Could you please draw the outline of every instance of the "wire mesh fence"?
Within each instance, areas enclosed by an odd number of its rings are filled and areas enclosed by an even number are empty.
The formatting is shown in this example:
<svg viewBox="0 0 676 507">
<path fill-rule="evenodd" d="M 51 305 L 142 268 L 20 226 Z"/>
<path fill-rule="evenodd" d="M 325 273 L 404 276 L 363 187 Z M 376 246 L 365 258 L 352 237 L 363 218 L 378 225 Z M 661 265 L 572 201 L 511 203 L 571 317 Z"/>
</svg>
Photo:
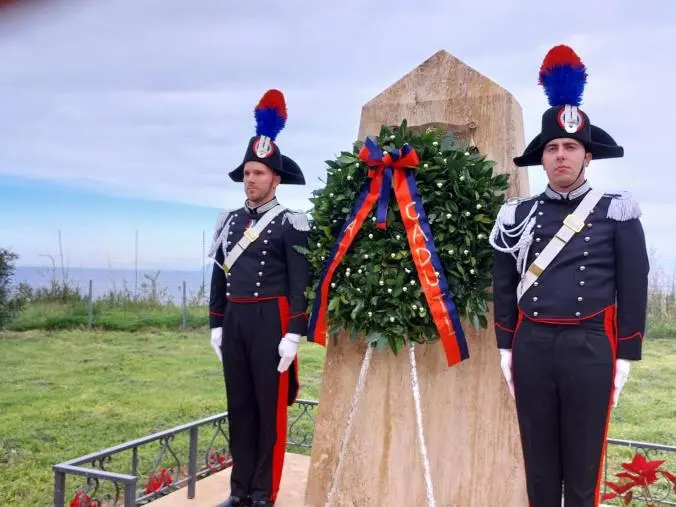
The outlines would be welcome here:
<svg viewBox="0 0 676 507">
<path fill-rule="evenodd" d="M 178 329 L 196 328 L 208 325 L 208 306 L 209 294 L 204 284 L 191 280 L 162 280 L 157 276 L 146 276 L 134 289 L 124 284 L 103 280 L 69 280 L 65 282 L 54 280 L 42 285 L 33 285 L 21 281 L 14 289 L 17 298 L 22 301 L 21 311 L 10 322 L 9 328 L 18 331 L 32 329 L 57 329 L 80 327 L 127 331 L 149 328 Z"/>
</svg>

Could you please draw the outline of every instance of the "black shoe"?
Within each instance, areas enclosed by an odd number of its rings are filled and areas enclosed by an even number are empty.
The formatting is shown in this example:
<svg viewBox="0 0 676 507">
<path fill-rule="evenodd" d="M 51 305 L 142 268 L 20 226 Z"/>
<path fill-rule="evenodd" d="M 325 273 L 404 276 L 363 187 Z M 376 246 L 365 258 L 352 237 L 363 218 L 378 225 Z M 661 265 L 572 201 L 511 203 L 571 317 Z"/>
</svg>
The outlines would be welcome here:
<svg viewBox="0 0 676 507">
<path fill-rule="evenodd" d="M 236 496 L 230 496 L 226 501 L 219 504 L 215 507 L 247 507 L 251 505 L 251 504 L 248 498 L 242 499 Z"/>
</svg>

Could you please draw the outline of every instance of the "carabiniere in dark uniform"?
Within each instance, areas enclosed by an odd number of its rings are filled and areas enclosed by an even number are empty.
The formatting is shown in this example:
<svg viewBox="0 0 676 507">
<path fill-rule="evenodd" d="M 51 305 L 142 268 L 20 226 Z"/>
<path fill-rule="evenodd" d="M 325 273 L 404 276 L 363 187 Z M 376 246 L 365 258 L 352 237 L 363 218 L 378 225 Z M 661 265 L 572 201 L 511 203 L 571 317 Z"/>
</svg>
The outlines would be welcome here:
<svg viewBox="0 0 676 507">
<path fill-rule="evenodd" d="M 544 165 L 550 185 L 539 196 L 511 199 L 500 210 L 489 241 L 494 248 L 493 287 L 495 329 L 503 372 L 514 394 L 523 450 L 529 507 L 562 507 L 598 507 L 610 412 L 628 375 L 630 361 L 641 360 L 647 309 L 648 259 L 638 203 L 627 193 L 608 194 L 594 190 L 582 176 L 589 161 L 621 157 L 624 151 L 608 133 L 591 123 L 588 115 L 579 108 L 587 70 L 572 49 L 561 45 L 551 49 L 540 68 L 540 81 L 549 96 L 550 108 L 543 113 L 541 131 L 529 144 L 523 154 L 513 160 L 518 167 Z M 564 185 L 570 190 L 561 193 L 556 163 L 568 163 L 566 148 L 578 156 L 581 147 L 584 159 L 575 169 L 577 178 Z"/>
<path fill-rule="evenodd" d="M 640 360 L 645 326 L 647 297 L 646 280 L 648 266 L 643 229 L 639 220 L 640 212 L 637 203 L 627 194 L 606 194 L 591 212 L 583 230 L 577 233 L 527 292 L 517 307 L 516 287 L 521 277 L 515 267 L 515 259 L 508 254 L 496 255 L 494 292 L 497 296 L 495 322 L 499 348 L 511 348 L 517 324 L 524 319 L 545 324 L 580 324 L 590 320 L 602 322 L 607 318 L 617 334 L 617 358 Z M 572 213 L 591 186 L 586 182 L 565 197 L 548 187 L 541 195 L 511 202 L 507 206 L 515 206 L 515 223 L 523 223 L 528 218 L 533 218 L 532 241 L 526 261 L 527 267 L 538 257 L 543 247 L 554 238 L 566 217 Z"/>
<path fill-rule="evenodd" d="M 222 327 L 222 342 L 214 344 L 217 352 L 221 352 L 228 404 L 229 440 L 233 464 L 230 483 L 230 495 L 221 507 L 264 507 L 274 504 L 279 490 L 286 448 L 287 426 L 287 407 L 295 402 L 299 387 L 296 348 L 308 325 L 306 291 L 310 278 L 309 262 L 295 247 L 307 247 L 309 228 L 307 215 L 284 208 L 275 197 L 253 209 L 247 200 L 243 207 L 220 214 L 215 227 L 213 242 L 209 255 L 215 261 L 212 274 L 209 311 L 212 333 Z M 262 163 L 280 177 L 281 184 L 305 184 L 300 167 L 290 158 L 282 154 L 274 141 L 286 118 L 286 109 L 282 93 L 273 89 L 265 94 L 256 110 L 259 134 L 250 139 L 242 164 L 229 174 L 234 182 L 244 182 L 245 163 Z M 232 264 L 227 261 L 233 252 L 240 254 Z M 248 244 L 239 242 L 244 238 Z"/>
</svg>

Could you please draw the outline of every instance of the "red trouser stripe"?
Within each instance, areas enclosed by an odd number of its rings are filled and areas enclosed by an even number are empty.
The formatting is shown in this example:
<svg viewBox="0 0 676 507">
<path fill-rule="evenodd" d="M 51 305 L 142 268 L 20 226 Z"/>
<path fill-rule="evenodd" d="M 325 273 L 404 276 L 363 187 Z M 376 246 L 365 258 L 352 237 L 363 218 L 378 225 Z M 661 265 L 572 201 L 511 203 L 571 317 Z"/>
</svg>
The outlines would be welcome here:
<svg viewBox="0 0 676 507">
<path fill-rule="evenodd" d="M 287 426 L 287 404 L 289 385 L 289 369 L 279 375 L 276 420 L 276 441 L 273 449 L 272 470 L 272 484 L 270 501 L 275 502 L 279 489 L 284 462 L 286 448 Z M 286 333 L 289 317 L 289 306 L 286 298 L 279 298 L 279 312 L 282 331 L 282 336 Z"/>
<path fill-rule="evenodd" d="M 616 308 L 614 305 L 604 309 L 604 325 L 605 333 L 609 340 L 612 352 L 613 360 L 611 383 L 610 394 L 608 404 L 601 454 L 598 469 L 598 473 L 594 498 L 594 507 L 600 506 L 600 493 L 603 476 L 603 464 L 606 457 L 607 439 L 610 419 L 613 406 L 615 366 L 617 352 L 617 343 L 618 339 L 615 318 L 616 320 Z"/>
</svg>

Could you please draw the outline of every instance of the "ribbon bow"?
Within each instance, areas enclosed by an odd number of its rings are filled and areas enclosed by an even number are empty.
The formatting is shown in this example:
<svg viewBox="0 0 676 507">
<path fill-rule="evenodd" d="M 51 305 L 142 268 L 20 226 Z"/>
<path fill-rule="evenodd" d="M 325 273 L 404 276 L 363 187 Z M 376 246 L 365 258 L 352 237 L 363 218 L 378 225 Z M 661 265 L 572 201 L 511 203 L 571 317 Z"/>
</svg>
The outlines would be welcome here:
<svg viewBox="0 0 676 507">
<path fill-rule="evenodd" d="M 390 191 L 394 172 L 417 167 L 419 163 L 419 158 L 415 150 L 409 144 L 404 144 L 401 149 L 396 149 L 390 152 L 385 152 L 374 137 L 368 135 L 357 157 L 369 166 L 368 176 L 371 180 L 382 178 L 378 199 L 376 218 L 377 216 L 376 227 L 382 230 L 386 229 L 387 212 L 390 198 Z"/>
<path fill-rule="evenodd" d="M 387 210 L 390 196 L 390 187 L 393 187 L 419 280 L 444 349 L 449 367 L 469 358 L 468 348 L 457 310 L 454 304 L 434 242 L 432 232 L 424 210 L 412 170 L 420 163 L 415 149 L 406 144 L 401 149 L 385 152 L 374 138 L 368 137 L 357 156 L 369 166 L 368 180 L 361 191 L 332 248 L 319 282 L 307 333 L 308 340 L 325 346 L 327 330 L 328 293 L 332 277 L 374 205 L 377 201 L 377 228 L 386 229 Z"/>
</svg>

